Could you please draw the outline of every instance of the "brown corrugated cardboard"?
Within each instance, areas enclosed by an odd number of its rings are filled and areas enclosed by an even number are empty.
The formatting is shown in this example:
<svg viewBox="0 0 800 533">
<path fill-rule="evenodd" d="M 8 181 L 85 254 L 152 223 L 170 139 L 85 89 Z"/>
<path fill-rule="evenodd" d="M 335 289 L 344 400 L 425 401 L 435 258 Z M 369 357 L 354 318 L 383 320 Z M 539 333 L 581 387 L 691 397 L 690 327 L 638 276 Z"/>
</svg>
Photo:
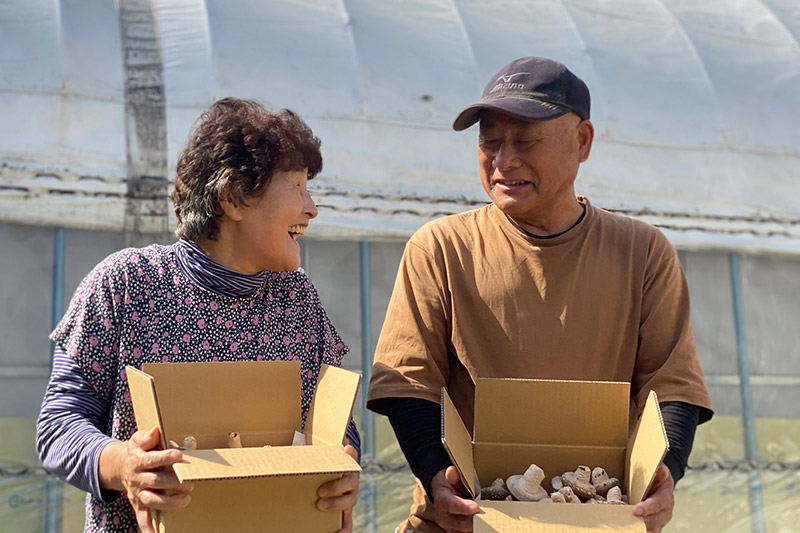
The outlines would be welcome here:
<svg viewBox="0 0 800 533">
<path fill-rule="evenodd" d="M 633 505 L 643 498 L 668 447 L 655 393 L 651 392 L 636 429 L 628 439 L 630 386 L 626 383 L 546 380 L 496 379 L 479 379 L 476 383 L 473 440 L 446 391 L 442 389 L 442 440 L 472 496 L 479 494 L 481 484 L 488 485 L 495 479 L 523 473 L 532 462 L 540 466 L 546 473 L 545 488 L 551 492 L 550 479 L 581 466 L 603 466 L 610 476 L 619 478 Z M 550 504 L 546 503 L 480 501 L 481 513 L 474 520 L 474 533 L 502 531 L 551 533 L 560 532 L 646 532 L 643 520 L 632 515 L 632 506 Z"/>
<path fill-rule="evenodd" d="M 316 508 L 318 486 L 345 473 L 360 471 L 359 465 L 343 451 L 342 443 L 351 414 L 360 380 L 359 374 L 323 365 L 305 427 L 306 446 L 292 446 L 295 433 L 301 430 L 300 361 L 268 362 L 171 363 L 143 365 L 142 371 L 126 367 L 137 424 L 140 429 L 161 428 L 162 444 L 170 441 L 181 442 L 188 434 L 197 438 L 198 450 L 184 451 L 184 460 L 172 466 L 179 480 L 195 482 L 191 503 L 184 510 L 166 513 L 154 512 L 154 520 L 160 533 L 239 531 L 308 531 L 335 532 L 341 525 L 341 513 L 326 513 Z M 227 434 L 232 431 L 239 432 L 243 448 L 227 448 Z"/>
</svg>

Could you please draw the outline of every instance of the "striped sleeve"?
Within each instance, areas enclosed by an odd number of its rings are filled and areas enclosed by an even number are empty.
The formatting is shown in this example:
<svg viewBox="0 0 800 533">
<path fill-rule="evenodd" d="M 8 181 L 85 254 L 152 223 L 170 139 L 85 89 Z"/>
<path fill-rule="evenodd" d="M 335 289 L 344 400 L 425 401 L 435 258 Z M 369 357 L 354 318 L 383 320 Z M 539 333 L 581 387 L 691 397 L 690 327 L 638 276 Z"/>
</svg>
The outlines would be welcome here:
<svg viewBox="0 0 800 533">
<path fill-rule="evenodd" d="M 356 449 L 357 453 L 357 459 L 360 465 L 361 461 L 361 446 L 360 435 L 353 419 L 351 418 L 346 431 L 346 436 L 348 443 Z"/>
<path fill-rule="evenodd" d="M 100 430 L 107 425 L 108 410 L 100 395 L 86 378 L 81 370 L 60 346 L 56 345 L 51 377 L 46 390 L 36 428 L 36 445 L 39 456 L 45 469 L 71 485 L 90 493 L 97 498 L 107 502 L 111 501 L 120 494 L 116 491 L 101 489 L 98 474 L 99 459 L 102 449 L 113 440 Z"/>
</svg>

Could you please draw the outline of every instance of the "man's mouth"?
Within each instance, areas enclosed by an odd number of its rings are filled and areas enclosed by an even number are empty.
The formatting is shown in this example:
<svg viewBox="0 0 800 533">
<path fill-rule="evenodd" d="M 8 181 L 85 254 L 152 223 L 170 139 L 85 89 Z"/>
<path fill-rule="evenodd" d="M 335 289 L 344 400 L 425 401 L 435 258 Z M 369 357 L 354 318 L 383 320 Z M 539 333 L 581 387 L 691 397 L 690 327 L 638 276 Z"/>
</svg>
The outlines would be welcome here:
<svg viewBox="0 0 800 533">
<path fill-rule="evenodd" d="M 514 187 L 522 186 L 531 184 L 531 182 L 524 180 L 495 180 L 494 184 L 509 188 Z"/>
<path fill-rule="evenodd" d="M 293 225 L 288 228 L 288 232 L 292 239 L 296 239 L 297 236 L 302 236 L 306 234 L 306 226 L 302 225 Z"/>
</svg>

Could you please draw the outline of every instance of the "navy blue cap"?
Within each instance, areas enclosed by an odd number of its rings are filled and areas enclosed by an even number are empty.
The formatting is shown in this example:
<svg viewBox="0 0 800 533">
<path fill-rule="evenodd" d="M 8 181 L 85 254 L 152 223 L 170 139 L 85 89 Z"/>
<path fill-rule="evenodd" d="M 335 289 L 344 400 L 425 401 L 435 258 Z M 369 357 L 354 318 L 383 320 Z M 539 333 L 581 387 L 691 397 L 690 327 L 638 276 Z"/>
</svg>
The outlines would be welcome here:
<svg viewBox="0 0 800 533">
<path fill-rule="evenodd" d="M 504 67 L 492 77 L 483 92 L 481 103 L 469 106 L 459 113 L 452 126 L 457 132 L 466 129 L 479 121 L 482 109 L 495 109 L 521 120 L 532 121 L 550 120 L 573 111 L 583 119 L 590 119 L 590 95 L 586 84 L 561 63 L 550 59 L 538 57 L 527 57 L 515 60 Z"/>
</svg>

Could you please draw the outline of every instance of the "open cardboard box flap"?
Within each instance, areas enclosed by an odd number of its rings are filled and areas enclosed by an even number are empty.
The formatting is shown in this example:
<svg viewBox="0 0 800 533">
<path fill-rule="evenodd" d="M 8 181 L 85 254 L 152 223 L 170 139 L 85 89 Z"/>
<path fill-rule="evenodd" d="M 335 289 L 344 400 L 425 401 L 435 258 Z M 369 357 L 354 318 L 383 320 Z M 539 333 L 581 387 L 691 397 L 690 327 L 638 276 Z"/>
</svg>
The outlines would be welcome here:
<svg viewBox="0 0 800 533">
<path fill-rule="evenodd" d="M 327 365 L 322 365 L 316 389 L 307 417 L 305 427 L 306 442 L 313 445 L 322 444 L 341 445 L 345 437 L 361 378 L 359 374 Z"/>
<path fill-rule="evenodd" d="M 160 428 L 163 449 L 170 440 L 181 443 L 188 434 L 197 438 L 198 450 L 184 452 L 184 462 L 173 467 L 181 480 L 237 478 L 312 473 L 352 472 L 360 470 L 356 462 L 346 454 L 341 446 L 352 411 L 360 381 L 358 374 L 326 365 L 322 366 L 304 432 L 308 446 L 290 446 L 295 432 L 301 430 L 300 361 L 248 361 L 145 364 L 140 371 L 129 365 L 126 369 L 138 429 Z M 232 431 L 239 432 L 244 449 L 228 449 L 227 434 Z M 274 447 L 263 448 L 266 443 Z"/>
<path fill-rule="evenodd" d="M 183 461 L 172 465 L 180 481 L 197 481 L 221 479 L 235 479 L 259 477 L 358 472 L 360 468 L 354 459 L 345 453 L 341 445 L 315 445 L 306 446 L 263 448 L 227 448 L 204 450 L 185 451 Z"/>
<path fill-rule="evenodd" d="M 664 458 L 669 448 L 668 440 L 655 391 L 650 391 L 643 412 L 631 437 L 627 449 L 627 459 L 626 486 L 630 504 L 634 505 L 642 501 L 652 485 L 657 469 Z"/>
<path fill-rule="evenodd" d="M 592 461 L 604 466 L 612 476 L 623 478 L 630 503 L 635 504 L 643 499 L 668 448 L 667 441 L 655 393 L 651 392 L 636 428 L 628 439 L 629 384 L 612 382 L 499 379 L 480 379 L 476 381 L 474 442 L 446 390 L 442 388 L 442 440 L 467 489 L 473 497 L 480 493 L 481 482 L 488 484 L 496 477 L 506 478 L 513 473 L 522 473 L 533 461 L 545 470 L 547 486 L 552 477 Z M 518 531 L 557 532 L 569 525 L 571 531 L 645 531 L 642 519 L 632 515 L 630 506 L 588 506 L 575 513 L 566 513 L 562 506 L 522 502 L 497 502 L 481 501 L 482 513 L 475 518 L 475 532 Z M 511 517 L 525 517 L 522 522 Z"/>
</svg>

